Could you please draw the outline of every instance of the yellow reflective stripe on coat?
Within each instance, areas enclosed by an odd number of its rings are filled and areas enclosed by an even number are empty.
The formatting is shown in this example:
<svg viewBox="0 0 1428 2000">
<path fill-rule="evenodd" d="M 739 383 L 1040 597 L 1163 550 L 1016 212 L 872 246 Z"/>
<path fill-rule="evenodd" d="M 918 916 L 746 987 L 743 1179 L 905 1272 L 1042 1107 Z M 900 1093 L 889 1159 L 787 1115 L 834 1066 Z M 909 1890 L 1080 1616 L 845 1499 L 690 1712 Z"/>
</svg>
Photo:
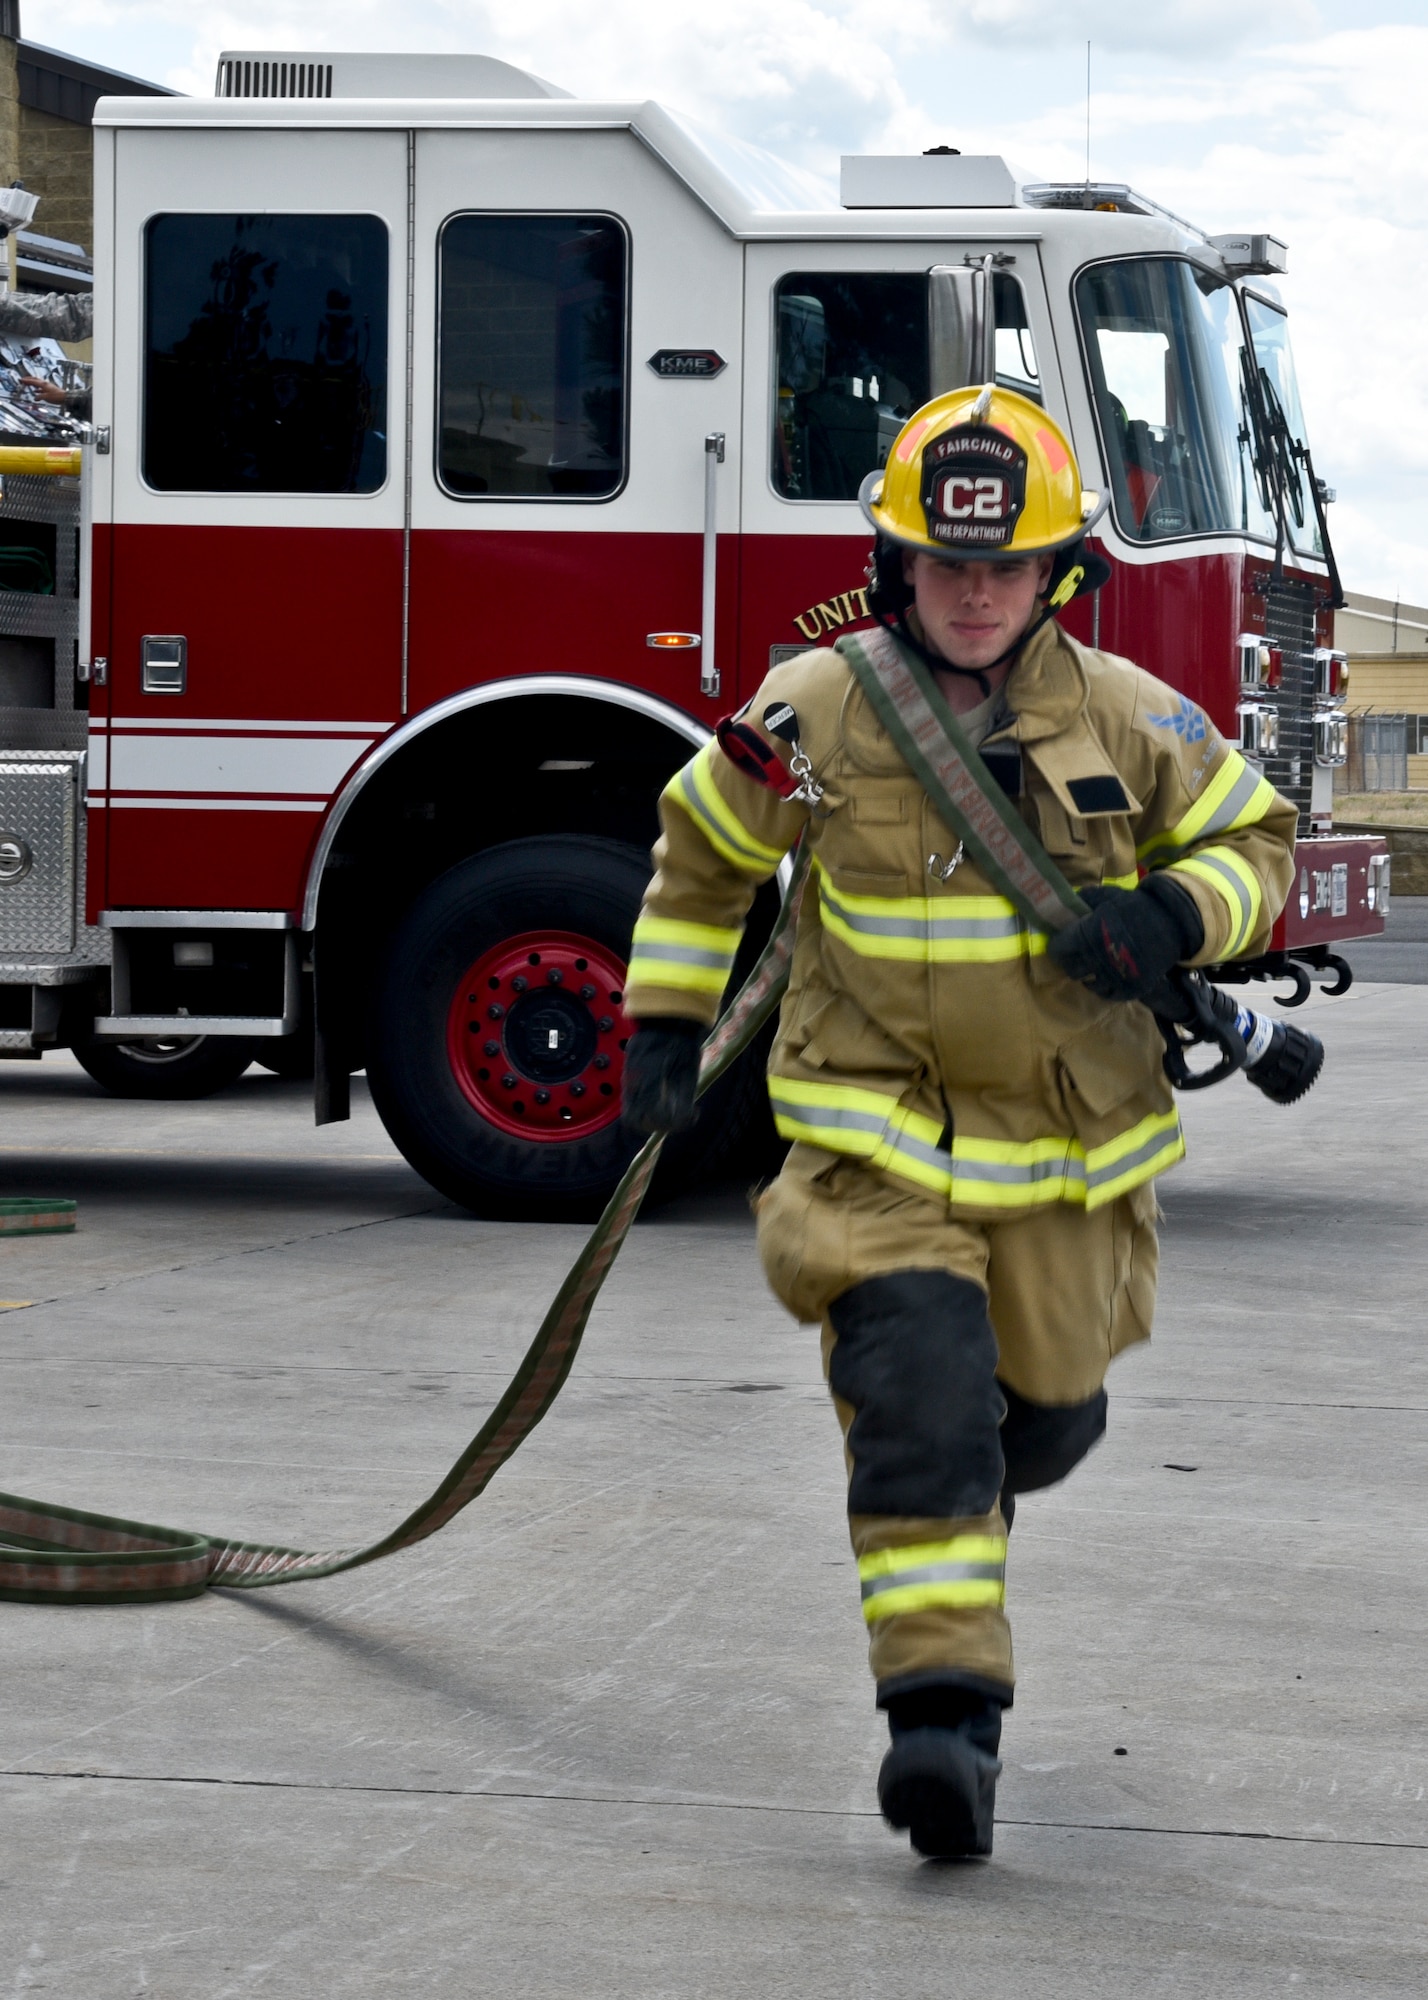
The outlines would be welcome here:
<svg viewBox="0 0 1428 2000">
<path fill-rule="evenodd" d="M 967 1534 L 940 1541 L 879 1550 L 860 1557 L 858 1564 L 865 1620 L 870 1624 L 892 1615 L 938 1608 L 965 1609 L 1004 1605 L 1007 1536 Z"/>
<path fill-rule="evenodd" d="M 770 1076 L 768 1085 L 779 1136 L 857 1158 L 939 1195 L 953 1205 L 1011 1210 L 1035 1208 L 1057 1200 L 1094 1210 L 1171 1166 L 1184 1156 L 1185 1144 L 1177 1110 L 1148 1114 L 1111 1140 L 1089 1149 L 1073 1137 L 1058 1135 L 1030 1141 L 1006 1141 L 954 1135 L 950 1151 L 942 1144 L 943 1132 L 934 1119 L 901 1106 L 895 1098 L 860 1087 Z"/>
<path fill-rule="evenodd" d="M 1009 900 L 995 895 L 887 898 L 852 894 L 839 888 L 816 857 L 821 919 L 825 930 L 861 957 L 921 963 L 994 963 L 1045 953 L 1047 938 L 1042 931 L 1033 931 Z"/>
<path fill-rule="evenodd" d="M 1202 795 L 1177 824 L 1155 835 L 1137 849 L 1138 857 L 1161 865 L 1190 849 L 1197 842 L 1253 824 L 1261 820 L 1277 798 L 1273 786 L 1232 748 Z"/>
<path fill-rule="evenodd" d="M 730 975 L 741 936 L 741 931 L 642 914 L 635 924 L 626 983 L 642 983 L 658 987 L 721 995 Z"/>
<path fill-rule="evenodd" d="M 710 765 L 718 747 L 712 739 L 668 784 L 662 796 L 677 804 L 693 818 L 717 853 L 742 873 L 764 880 L 774 873 L 783 858 L 783 850 L 770 847 L 745 826 L 716 785 Z"/>
<path fill-rule="evenodd" d="M 1177 861 L 1169 873 L 1191 875 L 1207 883 L 1215 889 L 1227 906 L 1231 922 L 1231 937 L 1222 955 L 1230 958 L 1241 950 L 1253 934 L 1262 905 L 1262 891 L 1257 875 L 1234 849 L 1220 845 L 1201 849 Z"/>
</svg>

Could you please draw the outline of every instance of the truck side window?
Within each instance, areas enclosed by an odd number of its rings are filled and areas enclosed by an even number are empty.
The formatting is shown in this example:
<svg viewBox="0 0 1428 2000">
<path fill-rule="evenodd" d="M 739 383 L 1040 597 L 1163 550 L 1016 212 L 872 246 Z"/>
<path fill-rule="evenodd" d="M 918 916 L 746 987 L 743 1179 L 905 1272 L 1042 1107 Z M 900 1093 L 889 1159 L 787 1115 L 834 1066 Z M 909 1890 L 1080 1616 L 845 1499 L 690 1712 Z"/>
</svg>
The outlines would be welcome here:
<svg viewBox="0 0 1428 2000">
<path fill-rule="evenodd" d="M 463 214 L 447 220 L 440 238 L 438 479 L 448 493 L 461 498 L 600 500 L 614 495 L 624 482 L 626 466 L 627 237 L 618 221 L 597 215 L 523 215 Z"/>
<path fill-rule="evenodd" d="M 1021 285 L 1015 277 L 998 271 L 994 277 L 995 341 L 995 369 L 998 384 L 1038 402 L 1043 401 L 1034 346 Z"/>
<path fill-rule="evenodd" d="M 376 491 L 387 478 L 388 234 L 384 222 L 371 215 L 171 214 L 152 217 L 146 230 L 146 356 L 142 467 L 147 484 L 160 491 L 362 493 Z"/>
<path fill-rule="evenodd" d="M 775 292 L 777 389 L 771 473 L 775 493 L 790 500 L 853 500 L 866 473 L 882 465 L 902 423 L 929 395 L 927 280 L 919 273 L 790 273 L 779 280 Z"/>
</svg>

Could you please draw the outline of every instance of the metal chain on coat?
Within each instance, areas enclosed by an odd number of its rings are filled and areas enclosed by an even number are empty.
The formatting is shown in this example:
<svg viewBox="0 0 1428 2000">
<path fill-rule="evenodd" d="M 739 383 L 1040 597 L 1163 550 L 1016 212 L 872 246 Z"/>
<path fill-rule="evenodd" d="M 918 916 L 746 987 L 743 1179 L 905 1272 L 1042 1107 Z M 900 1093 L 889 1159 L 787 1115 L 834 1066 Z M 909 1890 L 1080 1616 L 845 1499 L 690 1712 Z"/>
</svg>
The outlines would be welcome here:
<svg viewBox="0 0 1428 2000">
<path fill-rule="evenodd" d="M 387 1535 L 362 1546 L 317 1551 L 249 1542 L 156 1526 L 0 1493 L 0 1601 L 105 1604 L 185 1598 L 212 1587 L 253 1589 L 330 1576 L 392 1555 L 434 1534 L 479 1495 L 551 1408 L 574 1363 L 592 1308 L 646 1195 L 663 1145 L 663 1135 L 653 1135 L 637 1153 L 564 1281 L 508 1387 L 493 1412 L 432 1494 Z M 698 1090 L 706 1090 L 745 1052 L 787 988 L 809 857 L 806 837 L 794 853 L 790 879 L 772 935 L 754 969 L 703 1045 Z"/>
</svg>

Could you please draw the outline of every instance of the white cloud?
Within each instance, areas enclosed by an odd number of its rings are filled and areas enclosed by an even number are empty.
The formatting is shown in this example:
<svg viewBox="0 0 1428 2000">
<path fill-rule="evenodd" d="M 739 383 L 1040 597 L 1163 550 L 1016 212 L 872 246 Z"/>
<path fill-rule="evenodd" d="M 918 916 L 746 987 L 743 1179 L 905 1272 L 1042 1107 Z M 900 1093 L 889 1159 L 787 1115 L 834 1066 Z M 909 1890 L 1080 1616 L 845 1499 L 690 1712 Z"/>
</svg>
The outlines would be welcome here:
<svg viewBox="0 0 1428 2000">
<path fill-rule="evenodd" d="M 1420 363 L 1421 329 L 1428 321 L 1428 233 L 1420 209 L 1428 175 L 1428 33 L 1415 0 L 1401 0 L 1399 21 L 1326 33 L 1324 17 L 1360 20 L 1394 10 L 1389 0 L 1214 0 L 906 0 L 896 9 L 874 0 L 602 0 L 528 0 L 518 9 L 472 0 L 410 0 L 399 12 L 372 0 L 228 0 L 198 14 L 182 0 L 23 0 L 28 35 L 194 91 L 209 91 L 220 47 L 477 49 L 529 67 L 582 95 L 661 99 L 713 127 L 827 174 L 841 151 L 920 148 L 937 140 L 1002 153 L 1050 175 L 1079 176 L 1085 150 L 1084 40 L 1093 39 L 1092 170 L 1132 184 L 1210 229 L 1269 228 L 1291 244 L 1286 284 L 1310 430 L 1321 472 L 1342 495 L 1336 518 L 1350 587 L 1428 600 L 1428 372 Z"/>
<path fill-rule="evenodd" d="M 1155 52 L 1219 56 L 1243 43 L 1296 32 L 1313 32 L 1317 12 L 1309 0 L 1265 0 L 1252 10 L 1241 0 L 1099 0 L 1084 0 L 1082 5 L 1067 5 L 1065 0 L 962 0 L 946 10 L 969 36 L 995 44 L 1020 47 L 1033 40 L 1047 46 L 1084 45 L 1088 39 L 1102 48 L 1134 53 Z"/>
</svg>

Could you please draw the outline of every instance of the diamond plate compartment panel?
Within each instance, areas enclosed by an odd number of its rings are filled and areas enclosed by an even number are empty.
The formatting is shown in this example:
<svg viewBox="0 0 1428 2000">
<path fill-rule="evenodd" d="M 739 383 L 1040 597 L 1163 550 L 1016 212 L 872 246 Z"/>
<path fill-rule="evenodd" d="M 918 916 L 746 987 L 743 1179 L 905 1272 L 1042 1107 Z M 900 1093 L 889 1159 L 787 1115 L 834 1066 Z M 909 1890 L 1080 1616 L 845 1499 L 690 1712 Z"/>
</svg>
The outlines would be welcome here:
<svg viewBox="0 0 1428 2000">
<path fill-rule="evenodd" d="M 77 862 L 77 821 L 82 753 L 33 754 L 0 752 L 0 953 L 68 952 L 74 947 Z"/>
</svg>

